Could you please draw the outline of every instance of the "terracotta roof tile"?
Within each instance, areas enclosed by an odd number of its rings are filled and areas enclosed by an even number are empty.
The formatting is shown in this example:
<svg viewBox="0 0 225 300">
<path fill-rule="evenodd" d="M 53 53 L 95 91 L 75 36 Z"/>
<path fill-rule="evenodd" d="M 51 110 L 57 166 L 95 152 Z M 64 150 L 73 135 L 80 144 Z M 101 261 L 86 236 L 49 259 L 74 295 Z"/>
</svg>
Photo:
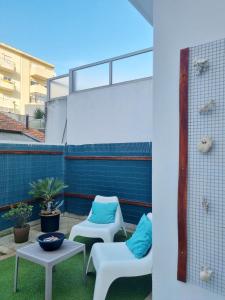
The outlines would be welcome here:
<svg viewBox="0 0 225 300">
<path fill-rule="evenodd" d="M 1 112 L 0 113 L 0 131 L 6 131 L 19 132 L 31 137 L 39 141 L 40 142 L 44 142 L 45 138 L 45 137 L 44 133 L 38 130 L 29 128 L 27 130 L 23 123 L 17 121 L 13 119 Z"/>
<path fill-rule="evenodd" d="M 27 129 L 23 130 L 23 133 L 29 136 L 33 137 L 41 142 L 44 142 L 45 140 L 45 136 L 43 132 L 39 131 L 40 130 L 33 129 L 29 128 L 31 129 Z"/>
</svg>

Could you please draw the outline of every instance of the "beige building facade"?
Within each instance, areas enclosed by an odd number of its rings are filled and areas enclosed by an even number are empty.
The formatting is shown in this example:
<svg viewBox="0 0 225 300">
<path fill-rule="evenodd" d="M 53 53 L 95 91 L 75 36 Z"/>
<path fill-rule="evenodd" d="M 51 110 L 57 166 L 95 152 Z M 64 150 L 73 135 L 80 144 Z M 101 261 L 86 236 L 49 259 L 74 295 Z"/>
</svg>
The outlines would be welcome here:
<svg viewBox="0 0 225 300">
<path fill-rule="evenodd" d="M 32 116 L 35 110 L 39 107 L 44 110 L 44 102 L 47 95 L 47 79 L 55 76 L 54 65 L 48 63 L 24 52 L 5 44 L 0 43 L 0 111 L 10 112 L 23 115 L 28 114 Z"/>
</svg>

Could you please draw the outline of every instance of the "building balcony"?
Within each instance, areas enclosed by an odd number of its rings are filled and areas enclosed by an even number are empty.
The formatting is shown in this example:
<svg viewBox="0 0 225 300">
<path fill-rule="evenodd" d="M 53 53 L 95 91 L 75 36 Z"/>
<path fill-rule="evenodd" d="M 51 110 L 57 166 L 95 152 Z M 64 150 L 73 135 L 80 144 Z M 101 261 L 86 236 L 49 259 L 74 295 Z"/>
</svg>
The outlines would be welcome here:
<svg viewBox="0 0 225 300">
<path fill-rule="evenodd" d="M 0 98 L 0 110 L 3 111 L 7 112 L 11 111 L 13 112 L 15 108 L 15 103 L 12 99 L 7 97 L 8 96 L 1 95 Z"/>
<path fill-rule="evenodd" d="M 39 104 L 44 105 L 45 102 L 47 97 L 46 95 L 35 93 L 34 93 L 30 95 L 30 104 Z"/>
<path fill-rule="evenodd" d="M 15 63 L 12 61 L 8 59 L 0 57 L 0 69 L 4 71 L 9 72 L 11 73 L 15 71 Z"/>
<path fill-rule="evenodd" d="M 30 93 L 33 94 L 37 94 L 46 95 L 47 93 L 47 88 L 44 86 L 40 84 L 34 84 L 36 85 L 31 85 L 30 88 Z"/>
<path fill-rule="evenodd" d="M 0 80 L 0 90 L 5 91 L 9 93 L 11 93 L 15 90 L 15 86 L 14 82 L 11 82 L 7 80 L 1 79 Z"/>
<path fill-rule="evenodd" d="M 31 76 L 34 78 L 41 80 L 46 80 L 54 76 L 54 71 L 50 69 L 48 69 L 44 67 L 38 66 L 34 66 L 34 64 L 31 68 Z"/>
</svg>

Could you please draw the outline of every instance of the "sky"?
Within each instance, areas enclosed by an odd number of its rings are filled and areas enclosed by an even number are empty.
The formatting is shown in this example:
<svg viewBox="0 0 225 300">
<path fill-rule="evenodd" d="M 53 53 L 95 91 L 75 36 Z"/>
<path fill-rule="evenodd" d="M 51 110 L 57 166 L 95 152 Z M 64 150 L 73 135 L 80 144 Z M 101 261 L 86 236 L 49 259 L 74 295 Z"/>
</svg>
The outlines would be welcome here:
<svg viewBox="0 0 225 300">
<path fill-rule="evenodd" d="M 0 0 L 0 9 L 1 13 L 0 22 L 0 42 L 8 44 L 55 65 L 57 75 L 67 73 L 70 68 L 101 60 L 134 51 L 153 46 L 152 33 L 152 28 L 146 21 L 127 0 L 18 0 L 9 0 L 11 1 Z M 145 66 L 141 62 L 140 66 Z"/>
</svg>

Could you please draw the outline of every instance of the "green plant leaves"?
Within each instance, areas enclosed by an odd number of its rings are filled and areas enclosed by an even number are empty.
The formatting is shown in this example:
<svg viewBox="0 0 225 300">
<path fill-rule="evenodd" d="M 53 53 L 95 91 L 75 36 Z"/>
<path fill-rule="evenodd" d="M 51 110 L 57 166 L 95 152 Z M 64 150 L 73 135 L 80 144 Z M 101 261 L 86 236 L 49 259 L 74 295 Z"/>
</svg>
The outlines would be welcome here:
<svg viewBox="0 0 225 300">
<path fill-rule="evenodd" d="M 51 177 L 52 178 L 48 178 L 40 179 L 35 182 L 30 183 L 31 189 L 32 190 L 28 193 L 31 195 L 35 198 L 37 199 L 41 199 L 42 200 L 41 207 L 46 210 L 50 206 L 53 211 L 55 208 L 54 203 L 53 205 L 54 197 L 55 197 L 61 193 L 63 189 L 69 187 L 63 184 L 65 183 L 60 179 Z M 48 205 L 49 202 L 51 205 Z"/>
<path fill-rule="evenodd" d="M 13 207 L 6 213 L 2 216 L 3 218 L 14 221 L 15 223 L 15 227 L 21 228 L 25 226 L 32 214 L 33 206 L 26 203 L 21 202 L 14 207 Z"/>
</svg>

